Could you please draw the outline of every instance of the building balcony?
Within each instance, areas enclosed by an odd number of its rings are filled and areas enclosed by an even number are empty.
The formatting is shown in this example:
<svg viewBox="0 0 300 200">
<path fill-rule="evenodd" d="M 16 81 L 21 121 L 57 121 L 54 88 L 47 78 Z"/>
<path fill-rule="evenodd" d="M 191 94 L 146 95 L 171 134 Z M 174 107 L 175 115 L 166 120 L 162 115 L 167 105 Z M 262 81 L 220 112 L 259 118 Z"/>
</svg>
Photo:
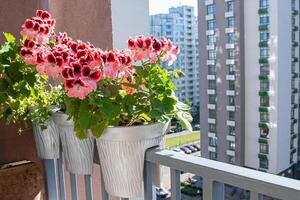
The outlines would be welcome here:
<svg viewBox="0 0 300 200">
<path fill-rule="evenodd" d="M 292 78 L 298 78 L 299 77 L 298 73 L 294 72 L 292 72 Z"/>
<path fill-rule="evenodd" d="M 207 5 L 205 6 L 210 5 L 214 4 L 214 0 L 205 0 L 205 5 Z"/>
<path fill-rule="evenodd" d="M 215 60 L 207 60 L 206 64 L 207 62 L 207 65 L 215 65 Z"/>
<path fill-rule="evenodd" d="M 214 104 L 208 104 L 207 107 L 209 109 L 215 110 L 216 109 L 216 105 Z"/>
<path fill-rule="evenodd" d="M 208 118 L 208 123 L 211 124 L 216 124 L 216 119 L 214 118 Z"/>
<path fill-rule="evenodd" d="M 235 75 L 226 75 L 226 80 L 230 80 L 234 81 L 235 79 Z"/>
<path fill-rule="evenodd" d="M 211 152 L 216 152 L 216 147 L 214 146 L 208 146 L 208 151 Z"/>
<path fill-rule="evenodd" d="M 258 158 L 267 160 L 268 158 L 267 154 L 263 153 L 259 153 L 258 156 Z"/>
<path fill-rule="evenodd" d="M 268 26 L 270 25 L 267 24 L 263 24 L 259 25 L 259 31 L 264 31 L 268 30 Z"/>
<path fill-rule="evenodd" d="M 291 133 L 291 139 L 295 139 L 299 136 L 298 135 L 297 133 L 293 133 L 292 135 Z"/>
<path fill-rule="evenodd" d="M 260 127 L 258 128 L 265 129 L 269 129 L 270 128 L 270 124 L 267 122 L 259 122 L 258 126 Z"/>
<path fill-rule="evenodd" d="M 298 29 L 298 26 L 294 25 L 292 30 L 294 31 L 298 31 L 299 27 Z"/>
<path fill-rule="evenodd" d="M 225 45 L 225 49 L 234 49 L 235 48 L 235 44 L 230 43 L 226 43 Z"/>
<path fill-rule="evenodd" d="M 227 141 L 230 141 L 235 142 L 236 139 L 234 135 L 227 135 L 226 138 Z"/>
<path fill-rule="evenodd" d="M 260 106 L 259 108 L 259 112 L 268 112 L 270 109 L 270 107 L 268 106 Z"/>
<path fill-rule="evenodd" d="M 215 16 L 214 14 L 209 14 L 211 15 L 206 15 L 205 19 L 206 17 L 206 20 L 212 20 L 216 17 Z"/>
<path fill-rule="evenodd" d="M 235 64 L 235 60 L 233 59 L 226 59 L 226 65 L 234 65 Z"/>
<path fill-rule="evenodd" d="M 235 106 L 226 106 L 226 110 L 229 111 L 235 111 Z"/>
<path fill-rule="evenodd" d="M 300 44 L 296 41 L 293 41 L 292 45 L 294 46 L 292 47 L 298 47 L 299 45 Z"/>
<path fill-rule="evenodd" d="M 233 126 L 233 128 L 236 124 L 235 121 L 229 120 L 227 120 L 226 123 L 227 126 Z"/>
<path fill-rule="evenodd" d="M 207 92 L 208 95 L 215 95 L 216 93 L 215 89 L 208 89 Z"/>
<path fill-rule="evenodd" d="M 234 16 L 234 12 L 232 11 L 228 11 L 230 12 L 225 12 L 225 18 L 233 17 Z"/>
<path fill-rule="evenodd" d="M 233 150 L 226 150 L 226 155 L 231 156 L 235 156 L 235 151 Z"/>
<path fill-rule="evenodd" d="M 215 34 L 215 30 L 206 30 L 206 35 L 214 35 Z"/>
<path fill-rule="evenodd" d="M 297 57 L 293 57 L 292 60 L 292 62 L 298 62 L 298 58 Z"/>
<path fill-rule="evenodd" d="M 259 80 L 269 80 L 269 75 L 261 74 L 259 76 Z"/>
<path fill-rule="evenodd" d="M 214 137 L 216 137 L 216 133 L 214 132 L 208 132 L 208 137 L 216 138 Z"/>
<path fill-rule="evenodd" d="M 292 124 L 296 124 L 298 121 L 298 119 L 294 118 L 292 118 L 291 121 Z"/>
<path fill-rule="evenodd" d="M 259 60 L 259 64 L 268 64 L 268 58 L 260 58 Z"/>
<path fill-rule="evenodd" d="M 260 90 L 259 92 L 259 96 L 270 96 L 270 92 L 267 90 Z"/>
<path fill-rule="evenodd" d="M 231 28 L 225 28 L 225 32 L 226 34 L 229 33 L 234 33 L 234 28 L 230 27 Z"/>
<path fill-rule="evenodd" d="M 235 96 L 235 90 L 226 90 L 226 95 L 229 96 Z"/>
<path fill-rule="evenodd" d="M 298 89 L 296 88 L 292 88 L 292 93 L 294 94 L 298 93 Z"/>
<path fill-rule="evenodd" d="M 299 11 L 297 10 L 293 10 L 292 14 L 295 16 L 299 14 Z"/>
<path fill-rule="evenodd" d="M 268 14 L 268 8 L 259 8 L 258 13 L 258 14 L 263 15 L 264 14 Z"/>
<path fill-rule="evenodd" d="M 268 41 L 260 41 L 259 43 L 259 47 L 268 47 Z"/>
<path fill-rule="evenodd" d="M 260 137 L 258 140 L 259 143 L 264 144 L 268 144 L 268 139 L 266 138 Z"/>
<path fill-rule="evenodd" d="M 210 44 L 206 46 L 206 50 L 214 50 L 215 49 L 215 45 L 214 44 Z"/>
</svg>

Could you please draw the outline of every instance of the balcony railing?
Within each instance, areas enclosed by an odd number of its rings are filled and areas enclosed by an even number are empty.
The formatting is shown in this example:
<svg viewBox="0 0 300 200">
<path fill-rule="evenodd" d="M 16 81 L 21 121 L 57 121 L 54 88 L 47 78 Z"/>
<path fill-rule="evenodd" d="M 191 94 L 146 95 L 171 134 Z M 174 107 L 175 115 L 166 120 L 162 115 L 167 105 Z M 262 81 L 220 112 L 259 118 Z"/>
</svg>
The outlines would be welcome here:
<svg viewBox="0 0 300 200">
<path fill-rule="evenodd" d="M 144 200 L 151 200 L 156 199 L 153 195 L 153 168 L 154 164 L 162 165 L 170 168 L 171 190 L 171 200 L 181 200 L 180 179 L 181 172 L 188 172 L 202 177 L 203 182 L 202 189 L 203 200 L 224 200 L 224 184 L 228 184 L 234 186 L 250 191 L 250 200 L 258 200 L 264 195 L 284 200 L 299 200 L 300 192 L 300 181 L 279 176 L 258 171 L 229 164 L 190 155 L 183 154 L 170 150 L 162 150 L 155 148 L 147 150 L 145 157 L 144 176 Z M 64 164 L 62 158 L 56 160 L 52 160 L 48 159 L 44 160 L 46 171 L 46 175 L 48 196 L 48 200 L 67 200 L 66 190 L 68 191 L 65 184 Z M 101 189 L 102 199 L 109 200 L 109 196 L 101 183 L 101 188 L 96 188 L 92 186 L 92 175 L 84 175 L 86 200 L 94 200 L 93 193 L 97 190 Z M 77 178 L 75 174 L 70 174 L 71 197 L 67 199 L 78 200 L 78 189 Z"/>
</svg>

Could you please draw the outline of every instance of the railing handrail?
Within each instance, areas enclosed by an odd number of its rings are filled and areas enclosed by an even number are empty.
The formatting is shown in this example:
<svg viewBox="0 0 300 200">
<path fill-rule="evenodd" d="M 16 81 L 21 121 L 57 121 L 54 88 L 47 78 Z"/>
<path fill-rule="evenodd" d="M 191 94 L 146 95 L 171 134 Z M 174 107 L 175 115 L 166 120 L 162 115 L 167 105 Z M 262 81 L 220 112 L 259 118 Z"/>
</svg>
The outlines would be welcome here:
<svg viewBox="0 0 300 200">
<path fill-rule="evenodd" d="M 300 196 L 300 181 L 292 179 L 247 168 L 220 162 L 199 157 L 187 155 L 167 149 L 163 150 L 154 148 L 148 150 L 146 153 L 145 160 L 151 163 L 167 166 L 174 170 L 189 172 L 201 176 L 204 180 L 210 180 L 210 182 L 217 182 L 229 184 L 235 186 L 251 191 L 251 193 L 262 194 L 276 198 L 294 200 L 299 200 Z M 203 188 L 203 192 L 205 193 L 205 188 Z"/>
</svg>

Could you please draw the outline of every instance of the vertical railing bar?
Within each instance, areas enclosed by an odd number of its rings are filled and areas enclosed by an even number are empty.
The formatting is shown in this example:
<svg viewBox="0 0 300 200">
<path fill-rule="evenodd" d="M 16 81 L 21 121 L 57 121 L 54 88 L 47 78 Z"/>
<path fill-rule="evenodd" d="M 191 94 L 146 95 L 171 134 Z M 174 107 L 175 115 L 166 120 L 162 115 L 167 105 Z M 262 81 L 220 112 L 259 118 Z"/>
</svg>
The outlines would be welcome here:
<svg viewBox="0 0 300 200">
<path fill-rule="evenodd" d="M 103 176 L 102 169 L 101 171 L 101 167 L 100 165 L 100 170 L 101 182 L 101 186 L 102 200 L 109 200 L 109 195 L 105 189 L 104 181 Z"/>
<path fill-rule="evenodd" d="M 215 200 L 224 200 L 224 183 L 216 182 L 218 181 L 213 181 L 212 184 L 212 193 L 213 191 L 212 199 Z"/>
<path fill-rule="evenodd" d="M 151 162 L 147 161 L 145 161 L 144 170 L 144 200 L 152 200 L 153 198 L 153 191 L 152 187 L 153 183 L 153 175 L 152 177 L 153 164 Z"/>
<path fill-rule="evenodd" d="M 181 184 L 180 177 L 180 171 L 175 169 L 170 168 L 171 174 L 171 200 L 177 200 L 181 199 L 181 195 L 180 182 Z"/>
<path fill-rule="evenodd" d="M 57 171 L 55 159 L 44 159 L 44 163 L 46 172 L 47 188 L 48 200 L 58 200 L 59 198 L 58 192 L 57 175 Z"/>
<path fill-rule="evenodd" d="M 260 194 L 254 191 L 250 191 L 250 200 L 263 200 L 263 194 Z"/>
<path fill-rule="evenodd" d="M 85 183 L 85 184 L 86 200 L 93 200 L 93 195 L 92 180 L 92 176 L 90 175 L 84 175 Z"/>
<path fill-rule="evenodd" d="M 70 173 L 71 188 L 71 192 L 72 200 L 77 200 L 78 198 L 78 189 L 77 178 L 76 174 Z"/>
<path fill-rule="evenodd" d="M 67 196 L 66 198 L 65 182 L 65 181 L 64 164 L 62 151 L 60 151 L 60 158 L 58 160 L 58 168 L 59 182 L 60 192 L 59 190 L 60 194 L 60 200 L 66 200 Z"/>
<path fill-rule="evenodd" d="M 203 177 L 203 184 L 202 191 L 203 199 L 208 200 L 212 200 L 213 198 L 212 193 L 213 195 L 213 184 L 211 180 L 207 178 Z"/>
</svg>

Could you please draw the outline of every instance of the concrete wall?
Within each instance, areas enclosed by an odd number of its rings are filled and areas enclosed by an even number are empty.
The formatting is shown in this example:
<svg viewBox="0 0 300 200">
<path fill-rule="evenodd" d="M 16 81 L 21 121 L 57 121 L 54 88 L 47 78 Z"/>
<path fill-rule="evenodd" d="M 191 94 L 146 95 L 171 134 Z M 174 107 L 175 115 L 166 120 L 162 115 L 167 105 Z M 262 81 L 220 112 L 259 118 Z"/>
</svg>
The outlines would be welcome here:
<svg viewBox="0 0 300 200">
<path fill-rule="evenodd" d="M 127 47 L 127 40 L 129 36 L 134 37 L 137 35 L 143 35 L 148 36 L 150 33 L 150 29 L 149 6 L 149 0 L 111 0 L 112 14 L 112 24 L 113 46 L 115 48 L 123 48 Z"/>
</svg>

